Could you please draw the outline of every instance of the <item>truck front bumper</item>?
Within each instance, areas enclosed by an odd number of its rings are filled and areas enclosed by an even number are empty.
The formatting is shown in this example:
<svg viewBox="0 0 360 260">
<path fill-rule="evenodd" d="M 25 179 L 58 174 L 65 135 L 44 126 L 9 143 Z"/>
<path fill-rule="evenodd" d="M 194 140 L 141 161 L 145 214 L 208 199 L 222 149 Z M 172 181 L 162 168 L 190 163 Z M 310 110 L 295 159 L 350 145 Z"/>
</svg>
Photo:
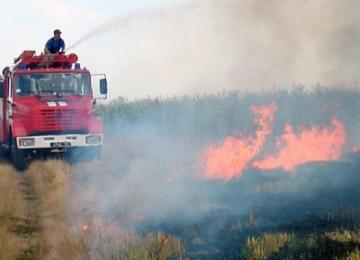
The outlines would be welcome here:
<svg viewBox="0 0 360 260">
<path fill-rule="evenodd" d="M 47 135 L 35 136 L 17 137 L 16 140 L 18 149 L 40 149 L 44 148 L 55 149 L 59 149 L 75 147 L 87 147 L 98 146 L 103 144 L 103 134 L 66 134 L 64 135 Z"/>
</svg>

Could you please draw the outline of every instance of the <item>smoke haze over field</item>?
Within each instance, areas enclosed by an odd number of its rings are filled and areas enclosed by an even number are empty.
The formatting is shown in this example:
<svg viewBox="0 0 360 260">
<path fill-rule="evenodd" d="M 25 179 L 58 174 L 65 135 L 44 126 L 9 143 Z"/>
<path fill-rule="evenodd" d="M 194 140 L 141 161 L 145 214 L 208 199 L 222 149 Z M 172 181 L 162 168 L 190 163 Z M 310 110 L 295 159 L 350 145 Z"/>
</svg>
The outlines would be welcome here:
<svg viewBox="0 0 360 260">
<path fill-rule="evenodd" d="M 239 252 L 245 241 L 239 242 L 239 237 L 246 239 L 249 233 L 282 231 L 306 233 L 328 231 L 344 223 L 350 227 L 359 223 L 360 213 L 357 209 L 359 202 L 359 154 L 352 154 L 351 149 L 360 142 L 355 132 L 359 127 L 359 91 L 318 90 L 310 93 L 294 90 L 290 92 L 277 92 L 267 95 L 260 94 L 239 95 L 232 93 L 222 95 L 162 100 L 140 100 L 126 103 L 111 103 L 102 113 L 107 130 L 102 159 L 86 164 L 80 164 L 73 167 L 74 186 L 73 205 L 80 212 L 90 211 L 92 215 L 118 223 L 126 227 L 134 228 L 140 232 L 164 230 L 182 238 L 189 253 L 216 249 L 219 260 L 230 256 L 229 248 Z M 268 152 L 276 154 L 284 147 L 275 145 L 276 138 L 287 132 L 282 128 L 289 122 L 294 125 L 293 134 L 298 138 L 295 145 L 298 150 L 286 152 L 304 159 L 301 163 L 289 171 L 285 168 L 276 166 L 259 170 L 249 164 L 243 167 L 241 160 L 255 162 Z M 227 159 L 228 164 L 235 165 L 240 162 L 234 175 L 229 178 L 207 178 L 205 169 L 197 165 L 199 156 L 207 147 L 218 144 L 227 136 L 242 138 L 241 145 L 233 145 L 233 151 L 212 154 Z M 341 137 L 342 157 L 308 159 L 305 155 L 307 150 L 311 152 L 312 148 L 308 143 L 305 149 L 301 133 L 315 132 L 309 140 L 320 148 L 314 153 L 323 155 L 327 146 L 336 147 L 336 141 L 326 138 L 322 140 L 321 136 L 325 134 L 331 136 L 339 130 L 333 120 L 334 113 L 345 126 L 348 136 L 344 145 L 345 138 L 342 133 L 333 135 Z M 217 159 L 217 172 L 226 170 Z M 252 140 L 251 136 L 257 136 L 260 141 Z M 246 155 L 248 149 L 251 156 Z"/>
<path fill-rule="evenodd" d="M 283 1 L 275 0 L 237 1 L 233 0 L 221 1 L 186 1 L 183 5 L 158 11 L 150 10 L 136 13 L 124 18 L 120 18 L 96 28 L 83 36 L 77 42 L 84 40 L 89 45 L 103 44 L 103 50 L 97 58 L 97 66 L 108 72 L 111 83 L 111 96 L 135 97 L 216 92 L 226 89 L 259 90 L 287 87 L 301 83 L 311 86 L 317 83 L 333 86 L 347 87 L 357 85 L 359 78 L 358 72 L 360 56 L 358 49 L 360 42 L 360 4 L 357 0 L 335 1 L 297 1 L 293 0 Z M 81 59 L 86 59 L 87 55 L 83 54 Z M 81 47 L 74 49 L 81 51 Z"/>
<path fill-rule="evenodd" d="M 182 4 L 166 8 L 138 11 L 104 23 L 104 16 L 95 17 L 96 11 L 87 14 L 99 27 L 88 25 L 78 17 L 76 21 L 83 28 L 88 26 L 93 29 L 68 42 L 69 52 L 78 52 L 81 63 L 93 72 L 106 72 L 112 101 L 107 104 L 97 104 L 95 113 L 104 121 L 104 141 L 101 158 L 83 162 L 75 151 L 64 156 L 71 164 L 58 160 L 38 161 L 31 164 L 25 175 L 33 189 L 29 206 L 35 205 L 34 217 L 42 219 L 42 227 L 48 234 L 54 248 L 63 246 L 61 228 L 71 239 L 73 234 L 89 239 L 79 241 L 84 250 L 102 250 L 110 232 L 115 240 L 119 238 L 113 228 L 137 233 L 143 238 L 152 233 L 162 231 L 180 238 L 190 259 L 239 259 L 238 254 L 254 236 L 271 232 L 285 232 L 301 236 L 341 229 L 359 229 L 360 225 L 360 90 L 356 88 L 359 82 L 360 2 L 356 0 L 316 0 L 223 0 L 184 0 Z M 106 226 L 107 232 L 97 234 L 101 225 Z M 123 250 L 116 244 L 112 244 L 110 249 Z M 70 243 L 71 250 L 77 251 L 76 244 Z M 308 85 L 310 90 L 301 87 L 300 83 Z M 286 249 L 290 242 L 275 251 Z M 197 257 L 196 253 L 203 253 L 205 258 Z M 344 257 L 348 256 L 350 251 L 344 251 Z M 81 13 L 75 8 L 71 13 Z M 94 256 L 89 253 L 80 257 Z M 140 99 L 149 95 L 156 97 Z"/>
<path fill-rule="evenodd" d="M 302 196 L 312 196 L 319 189 L 327 189 L 321 181 L 307 191 L 305 195 L 301 192 L 311 180 L 318 172 L 323 172 L 330 181 L 333 174 L 341 180 L 342 166 L 345 173 L 356 174 L 352 169 L 358 165 L 352 159 L 348 165 L 332 161 L 341 161 L 360 145 L 356 132 L 359 127 L 359 92 L 352 90 L 343 91 L 318 89 L 312 92 L 303 92 L 299 89 L 288 92 L 274 92 L 268 95 L 258 94 L 240 95 L 236 93 L 222 94 L 195 98 L 149 99 L 127 102 L 121 99 L 106 106 L 99 108 L 98 112 L 103 117 L 107 131 L 102 160 L 85 166 L 75 167 L 76 174 L 83 185 L 90 185 L 91 188 L 79 189 L 80 196 L 83 202 L 78 205 L 95 205 L 93 209 L 102 214 L 119 215 L 132 220 L 132 215 L 141 214 L 148 221 L 152 223 L 174 222 L 185 219 L 196 221 L 214 209 L 222 208 L 240 215 L 248 212 L 249 208 L 263 203 L 267 196 L 256 192 L 258 188 L 270 186 L 271 191 L 277 191 L 277 181 L 281 187 L 286 187 L 287 180 L 297 187 L 289 186 L 287 192 Z M 204 155 L 211 156 L 213 164 L 205 165 L 201 164 Z M 259 167 L 261 163 L 274 163 L 269 167 Z M 227 174 L 227 166 L 232 167 Z M 283 162 L 291 164 L 284 167 Z"/>
<path fill-rule="evenodd" d="M 193 259 L 199 253 L 205 254 L 203 259 L 225 259 L 238 254 L 246 247 L 248 239 L 261 233 L 284 232 L 301 236 L 317 234 L 345 228 L 351 230 L 360 226 L 359 162 L 360 90 L 319 89 L 311 92 L 305 92 L 298 89 L 262 94 L 243 94 L 235 93 L 166 99 L 147 99 L 128 102 L 120 98 L 108 105 L 99 107 L 98 112 L 105 121 L 105 140 L 102 159 L 76 163 L 71 166 L 61 161 L 34 162 L 25 173 L 25 177 L 29 177 L 39 195 L 42 233 L 46 239 L 43 248 L 51 247 L 49 254 L 63 256 L 63 252 L 84 256 L 100 254 L 102 250 L 110 252 L 122 251 L 128 242 L 120 239 L 129 232 L 145 238 L 150 234 L 162 231 L 180 238 L 188 258 Z M 216 150 L 227 137 L 238 140 L 238 145 L 228 145 L 226 151 L 211 155 L 227 159 L 226 164 L 236 166 L 229 178 L 209 178 L 199 160 L 209 146 Z M 281 151 L 303 160 L 287 167 L 278 162 L 294 162 L 287 158 L 283 159 Z M 62 245 L 65 237 L 68 241 L 68 246 L 79 242 L 82 249 L 75 252 Z M 269 167 L 253 167 L 255 162 L 264 158 L 273 165 Z M 226 170 L 217 159 L 215 174 Z M 278 138 L 286 136 L 289 141 L 279 145 Z M 267 155 L 279 155 L 268 161 Z M 285 128 L 286 124 L 291 125 L 291 131 Z M 135 239 L 131 236 L 126 236 L 131 242 Z M 330 150 L 330 156 L 326 156 L 326 150 Z M 305 157 L 307 152 L 315 156 Z"/>
</svg>

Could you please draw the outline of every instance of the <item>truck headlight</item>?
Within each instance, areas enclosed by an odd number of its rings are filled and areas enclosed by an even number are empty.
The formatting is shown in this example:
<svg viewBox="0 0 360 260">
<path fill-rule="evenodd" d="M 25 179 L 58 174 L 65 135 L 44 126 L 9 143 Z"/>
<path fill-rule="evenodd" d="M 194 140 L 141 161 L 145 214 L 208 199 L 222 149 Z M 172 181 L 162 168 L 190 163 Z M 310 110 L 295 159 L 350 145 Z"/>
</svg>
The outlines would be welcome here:
<svg viewBox="0 0 360 260">
<path fill-rule="evenodd" d="M 25 147 L 34 146 L 35 144 L 35 138 L 20 138 L 19 141 L 19 146 L 21 147 Z"/>
<path fill-rule="evenodd" d="M 102 136 L 100 135 L 89 135 L 87 136 L 86 137 L 86 144 L 100 144 L 102 140 Z"/>
</svg>

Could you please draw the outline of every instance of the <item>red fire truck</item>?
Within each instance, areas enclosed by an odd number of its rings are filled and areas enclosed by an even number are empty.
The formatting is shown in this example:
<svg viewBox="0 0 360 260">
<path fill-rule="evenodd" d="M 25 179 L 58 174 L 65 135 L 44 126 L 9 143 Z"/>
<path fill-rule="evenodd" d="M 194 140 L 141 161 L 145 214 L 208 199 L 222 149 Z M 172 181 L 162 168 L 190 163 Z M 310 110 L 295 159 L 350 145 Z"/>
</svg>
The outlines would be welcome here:
<svg viewBox="0 0 360 260">
<path fill-rule="evenodd" d="M 22 170 L 26 168 L 29 160 L 37 156 L 46 156 L 55 153 L 91 151 L 98 156 L 103 142 L 103 129 L 101 120 L 95 114 L 95 100 L 91 84 L 91 74 L 87 69 L 81 67 L 76 54 L 53 54 L 49 55 L 41 54 L 36 56 L 35 51 L 24 51 L 15 61 L 12 66 L 4 68 L 0 83 L 0 142 L 3 151 L 8 153 L 17 169 Z M 100 89 L 100 98 L 107 98 L 107 83 L 105 74 L 96 74 L 101 76 L 99 83 Z"/>
</svg>

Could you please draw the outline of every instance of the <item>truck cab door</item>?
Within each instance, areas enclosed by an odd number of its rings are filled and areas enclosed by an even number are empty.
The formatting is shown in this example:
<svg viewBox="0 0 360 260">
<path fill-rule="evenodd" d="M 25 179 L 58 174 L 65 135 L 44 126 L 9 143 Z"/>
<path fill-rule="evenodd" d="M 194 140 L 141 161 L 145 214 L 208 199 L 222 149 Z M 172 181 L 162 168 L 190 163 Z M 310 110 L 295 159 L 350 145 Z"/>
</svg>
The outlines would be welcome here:
<svg viewBox="0 0 360 260">
<path fill-rule="evenodd" d="M 9 124 L 7 116 L 8 105 L 9 105 L 7 101 L 8 100 L 9 90 L 9 79 L 7 76 L 0 84 L 0 142 L 3 144 L 7 144 L 9 136 Z"/>
</svg>

